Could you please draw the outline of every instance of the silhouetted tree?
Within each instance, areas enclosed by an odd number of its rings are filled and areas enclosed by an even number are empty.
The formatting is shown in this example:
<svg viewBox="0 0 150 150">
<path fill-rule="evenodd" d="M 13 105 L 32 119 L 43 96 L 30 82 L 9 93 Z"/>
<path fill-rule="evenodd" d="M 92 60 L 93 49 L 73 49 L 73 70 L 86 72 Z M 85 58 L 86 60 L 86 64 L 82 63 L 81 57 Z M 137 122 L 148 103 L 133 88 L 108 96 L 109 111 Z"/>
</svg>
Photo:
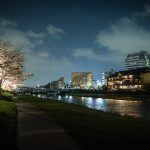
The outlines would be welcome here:
<svg viewBox="0 0 150 150">
<path fill-rule="evenodd" d="M 103 91 L 107 91 L 108 89 L 107 85 L 102 85 L 102 89 Z"/>
</svg>

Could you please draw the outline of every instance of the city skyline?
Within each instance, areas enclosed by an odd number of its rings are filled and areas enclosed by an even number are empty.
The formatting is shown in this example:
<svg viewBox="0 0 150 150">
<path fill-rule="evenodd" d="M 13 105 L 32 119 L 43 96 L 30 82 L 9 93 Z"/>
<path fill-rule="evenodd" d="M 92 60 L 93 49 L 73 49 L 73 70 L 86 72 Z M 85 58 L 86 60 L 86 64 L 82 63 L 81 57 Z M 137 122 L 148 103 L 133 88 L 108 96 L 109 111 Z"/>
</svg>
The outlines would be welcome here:
<svg viewBox="0 0 150 150">
<path fill-rule="evenodd" d="M 93 72 L 94 78 L 96 80 L 100 79 L 102 72 L 108 71 L 112 68 L 116 70 L 116 71 L 125 69 L 125 64 L 124 66 L 125 59 L 128 53 L 136 52 L 143 50 L 150 52 L 150 29 L 149 25 L 150 21 L 150 4 L 148 0 L 141 0 L 125 1 L 116 0 L 112 1 L 107 0 L 105 1 L 92 0 L 82 1 L 52 0 L 43 2 L 39 0 L 35 1 L 33 0 L 29 2 L 15 0 L 11 3 L 6 0 L 2 0 L 0 7 L 0 39 L 8 41 L 18 47 L 22 48 L 25 54 L 25 71 L 33 73 L 33 77 L 26 81 L 26 85 L 32 86 L 35 85 L 43 85 L 62 76 L 65 77 L 65 81 L 71 80 L 71 72 L 89 72 L 87 71 Z"/>
</svg>

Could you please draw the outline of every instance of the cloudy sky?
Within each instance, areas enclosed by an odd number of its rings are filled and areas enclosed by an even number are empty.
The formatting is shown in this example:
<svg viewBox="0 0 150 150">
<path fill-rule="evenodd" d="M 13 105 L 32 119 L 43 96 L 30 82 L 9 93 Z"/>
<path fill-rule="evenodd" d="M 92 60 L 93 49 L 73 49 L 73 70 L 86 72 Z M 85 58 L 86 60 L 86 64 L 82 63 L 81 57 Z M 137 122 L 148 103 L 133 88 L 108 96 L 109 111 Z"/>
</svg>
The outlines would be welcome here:
<svg viewBox="0 0 150 150">
<path fill-rule="evenodd" d="M 84 1 L 78 0 L 29 0 L 11 0 L 13 1 L 5 0 L 1 0 L 0 7 L 0 39 L 8 41 L 18 47 L 22 48 L 25 54 L 25 70 L 34 74 L 33 77 L 26 81 L 26 85 L 38 85 L 45 84 L 62 76 L 64 76 L 66 82 L 71 80 L 71 71 L 90 71 L 94 73 L 94 79 L 101 79 L 101 73 L 109 70 L 112 68 L 117 71 L 125 69 L 124 64 L 125 58 L 128 53 L 135 52 L 142 50 L 146 50 L 150 53 L 150 4 L 149 0 L 88 0 Z"/>
</svg>

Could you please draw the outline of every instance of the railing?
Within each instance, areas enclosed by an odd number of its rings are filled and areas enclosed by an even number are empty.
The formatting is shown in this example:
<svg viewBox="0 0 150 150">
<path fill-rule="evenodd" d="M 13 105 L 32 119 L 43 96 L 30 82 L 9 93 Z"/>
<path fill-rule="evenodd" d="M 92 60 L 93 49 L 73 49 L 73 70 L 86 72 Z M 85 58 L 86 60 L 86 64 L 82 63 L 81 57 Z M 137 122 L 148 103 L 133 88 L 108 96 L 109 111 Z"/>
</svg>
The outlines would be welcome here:
<svg viewBox="0 0 150 150">
<path fill-rule="evenodd" d="M 49 94 L 53 94 L 57 95 L 67 93 L 71 91 L 67 89 L 58 89 L 54 90 L 46 89 L 21 89 L 14 92 L 17 94 L 26 94 L 24 95 L 28 94 L 26 95 L 39 94 L 43 94 L 41 93 Z"/>
</svg>

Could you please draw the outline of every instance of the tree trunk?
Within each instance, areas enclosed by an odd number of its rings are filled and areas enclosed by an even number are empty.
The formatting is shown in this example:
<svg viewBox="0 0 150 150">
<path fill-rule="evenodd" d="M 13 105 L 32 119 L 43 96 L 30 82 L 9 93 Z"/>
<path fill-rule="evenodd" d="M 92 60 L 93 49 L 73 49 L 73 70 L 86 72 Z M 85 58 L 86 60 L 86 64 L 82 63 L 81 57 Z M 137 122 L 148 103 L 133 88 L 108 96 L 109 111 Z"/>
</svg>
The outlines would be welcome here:
<svg viewBox="0 0 150 150">
<path fill-rule="evenodd" d="M 2 89 L 2 79 L 0 79 L 0 89 Z"/>
</svg>

